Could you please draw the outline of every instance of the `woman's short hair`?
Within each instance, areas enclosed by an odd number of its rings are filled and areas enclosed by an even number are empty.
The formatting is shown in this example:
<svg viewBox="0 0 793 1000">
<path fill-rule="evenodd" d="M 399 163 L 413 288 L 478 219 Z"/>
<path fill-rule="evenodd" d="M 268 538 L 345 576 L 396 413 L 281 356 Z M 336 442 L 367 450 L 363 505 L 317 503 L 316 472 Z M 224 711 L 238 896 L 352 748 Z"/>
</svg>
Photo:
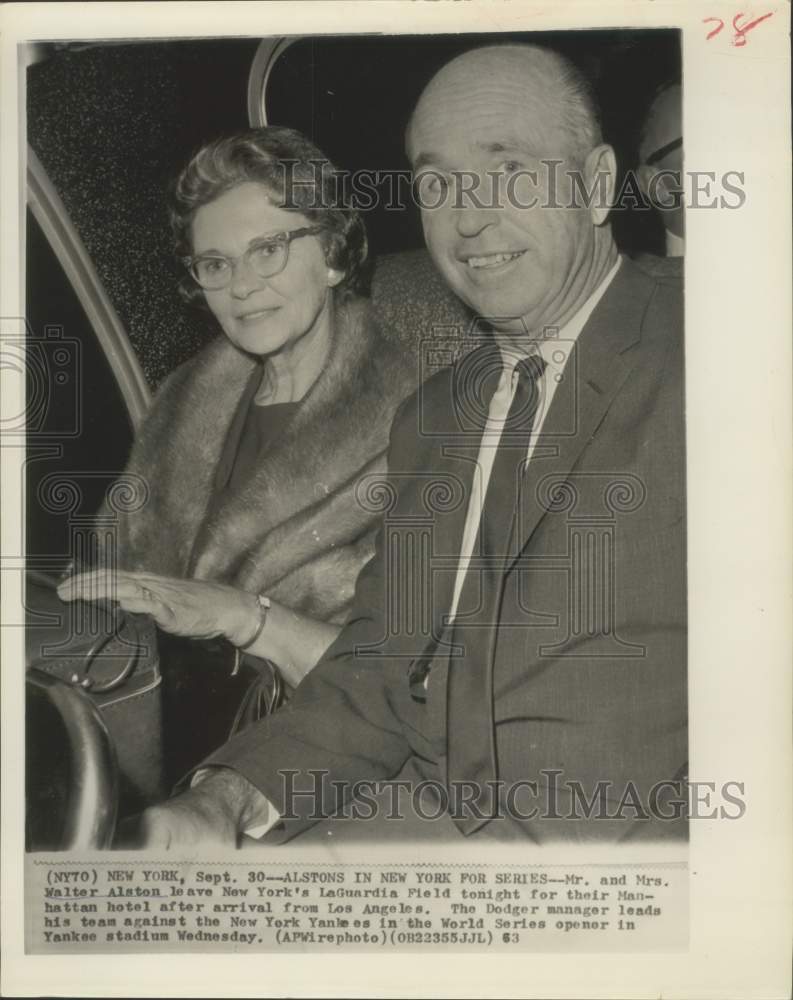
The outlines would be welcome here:
<svg viewBox="0 0 793 1000">
<path fill-rule="evenodd" d="M 336 294 L 368 294 L 368 277 L 364 268 L 368 251 L 366 231 L 359 213 L 344 202 L 342 176 L 324 154 L 302 133 L 286 127 L 271 126 L 246 131 L 210 142 L 195 154 L 176 180 L 173 191 L 170 216 L 178 257 L 192 255 L 191 225 L 198 210 L 232 188 L 247 182 L 262 184 L 283 209 L 302 214 L 313 225 L 322 225 L 324 230 L 320 237 L 328 266 L 343 272 L 344 277 L 336 288 Z M 180 290 L 186 301 L 195 304 L 204 303 L 203 290 L 187 274 L 180 284 Z"/>
</svg>

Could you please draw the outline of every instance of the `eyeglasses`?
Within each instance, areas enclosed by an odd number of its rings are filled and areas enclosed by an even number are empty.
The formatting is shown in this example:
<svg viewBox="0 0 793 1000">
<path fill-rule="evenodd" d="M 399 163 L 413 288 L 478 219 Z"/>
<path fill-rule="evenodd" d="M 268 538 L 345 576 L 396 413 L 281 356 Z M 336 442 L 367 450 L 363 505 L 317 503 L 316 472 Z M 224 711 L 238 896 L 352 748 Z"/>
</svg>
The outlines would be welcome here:
<svg viewBox="0 0 793 1000">
<path fill-rule="evenodd" d="M 654 151 L 645 157 L 645 164 L 652 165 L 664 158 L 665 156 L 683 146 L 683 138 L 679 137 Z"/>
<path fill-rule="evenodd" d="M 241 259 L 259 278 L 268 278 L 279 274 L 287 265 L 290 246 L 293 240 L 306 236 L 319 234 L 324 227 L 313 226 L 283 232 L 256 241 L 242 254 L 236 257 L 230 257 L 218 254 L 203 254 L 195 257 L 191 256 L 180 258 L 195 280 L 203 289 L 213 291 L 222 289 L 228 286 L 232 279 L 235 266 Z"/>
</svg>

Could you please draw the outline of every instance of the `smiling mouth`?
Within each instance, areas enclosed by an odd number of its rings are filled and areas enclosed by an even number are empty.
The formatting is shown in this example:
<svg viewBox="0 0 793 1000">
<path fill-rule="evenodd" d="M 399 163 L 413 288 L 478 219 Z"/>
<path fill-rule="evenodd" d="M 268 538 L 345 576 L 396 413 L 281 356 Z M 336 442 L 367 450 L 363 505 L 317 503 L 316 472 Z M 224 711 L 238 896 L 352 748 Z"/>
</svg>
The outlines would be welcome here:
<svg viewBox="0 0 793 1000">
<path fill-rule="evenodd" d="M 271 307 L 242 314 L 237 317 L 238 321 L 243 322 L 253 322 L 269 315 L 276 311 L 280 307 Z"/>
<path fill-rule="evenodd" d="M 469 269 L 478 270 L 485 270 L 494 269 L 517 259 L 523 255 L 526 251 L 519 251 L 510 253 L 502 252 L 492 254 L 476 256 L 472 256 L 466 259 L 465 263 Z"/>
</svg>

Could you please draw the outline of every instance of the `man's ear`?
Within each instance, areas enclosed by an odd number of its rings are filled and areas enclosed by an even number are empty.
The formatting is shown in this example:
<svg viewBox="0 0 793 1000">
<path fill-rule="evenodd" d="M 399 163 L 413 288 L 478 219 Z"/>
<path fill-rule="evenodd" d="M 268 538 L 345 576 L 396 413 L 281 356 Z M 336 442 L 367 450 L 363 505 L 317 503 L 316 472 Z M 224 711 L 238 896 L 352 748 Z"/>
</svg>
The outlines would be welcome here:
<svg viewBox="0 0 793 1000">
<path fill-rule="evenodd" d="M 655 172 L 654 168 L 647 164 L 640 164 L 636 171 L 636 176 L 639 187 L 643 194 L 650 200 L 650 183 Z"/>
<path fill-rule="evenodd" d="M 601 144 L 592 149 L 586 158 L 584 165 L 584 176 L 586 191 L 590 193 L 589 213 L 594 225 L 599 226 L 605 223 L 613 203 L 616 188 L 617 170 L 616 158 L 613 148 L 607 144 Z"/>
</svg>

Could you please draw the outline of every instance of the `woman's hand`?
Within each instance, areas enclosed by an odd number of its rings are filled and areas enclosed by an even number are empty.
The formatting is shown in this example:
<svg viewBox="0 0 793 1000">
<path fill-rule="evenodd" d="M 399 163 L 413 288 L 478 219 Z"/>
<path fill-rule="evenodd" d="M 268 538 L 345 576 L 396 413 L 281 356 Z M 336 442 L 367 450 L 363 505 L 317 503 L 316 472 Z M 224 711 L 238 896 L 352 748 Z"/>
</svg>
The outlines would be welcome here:
<svg viewBox="0 0 793 1000">
<path fill-rule="evenodd" d="M 126 611 L 149 614 L 164 632 L 201 639 L 223 636 L 236 647 L 249 644 L 261 622 L 259 605 L 255 594 L 214 582 L 168 578 L 141 572 L 112 572 L 104 570 L 75 575 L 58 586 L 58 593 L 62 600 L 115 601 Z M 266 624 L 248 650 L 253 655 L 274 661 L 290 685 L 296 686 L 313 667 L 340 631 L 340 626 L 319 621 L 293 611 L 273 601 L 267 615 Z"/>
<path fill-rule="evenodd" d="M 115 600 L 125 611 L 149 614 L 163 631 L 176 635 L 205 639 L 223 636 L 236 646 L 248 642 L 254 634 L 259 622 L 259 610 L 256 596 L 227 585 L 210 582 L 168 578 L 140 572 L 123 572 L 97 571 L 77 575 L 61 583 L 56 590 L 63 601 L 81 600 L 88 601 Z"/>
</svg>

